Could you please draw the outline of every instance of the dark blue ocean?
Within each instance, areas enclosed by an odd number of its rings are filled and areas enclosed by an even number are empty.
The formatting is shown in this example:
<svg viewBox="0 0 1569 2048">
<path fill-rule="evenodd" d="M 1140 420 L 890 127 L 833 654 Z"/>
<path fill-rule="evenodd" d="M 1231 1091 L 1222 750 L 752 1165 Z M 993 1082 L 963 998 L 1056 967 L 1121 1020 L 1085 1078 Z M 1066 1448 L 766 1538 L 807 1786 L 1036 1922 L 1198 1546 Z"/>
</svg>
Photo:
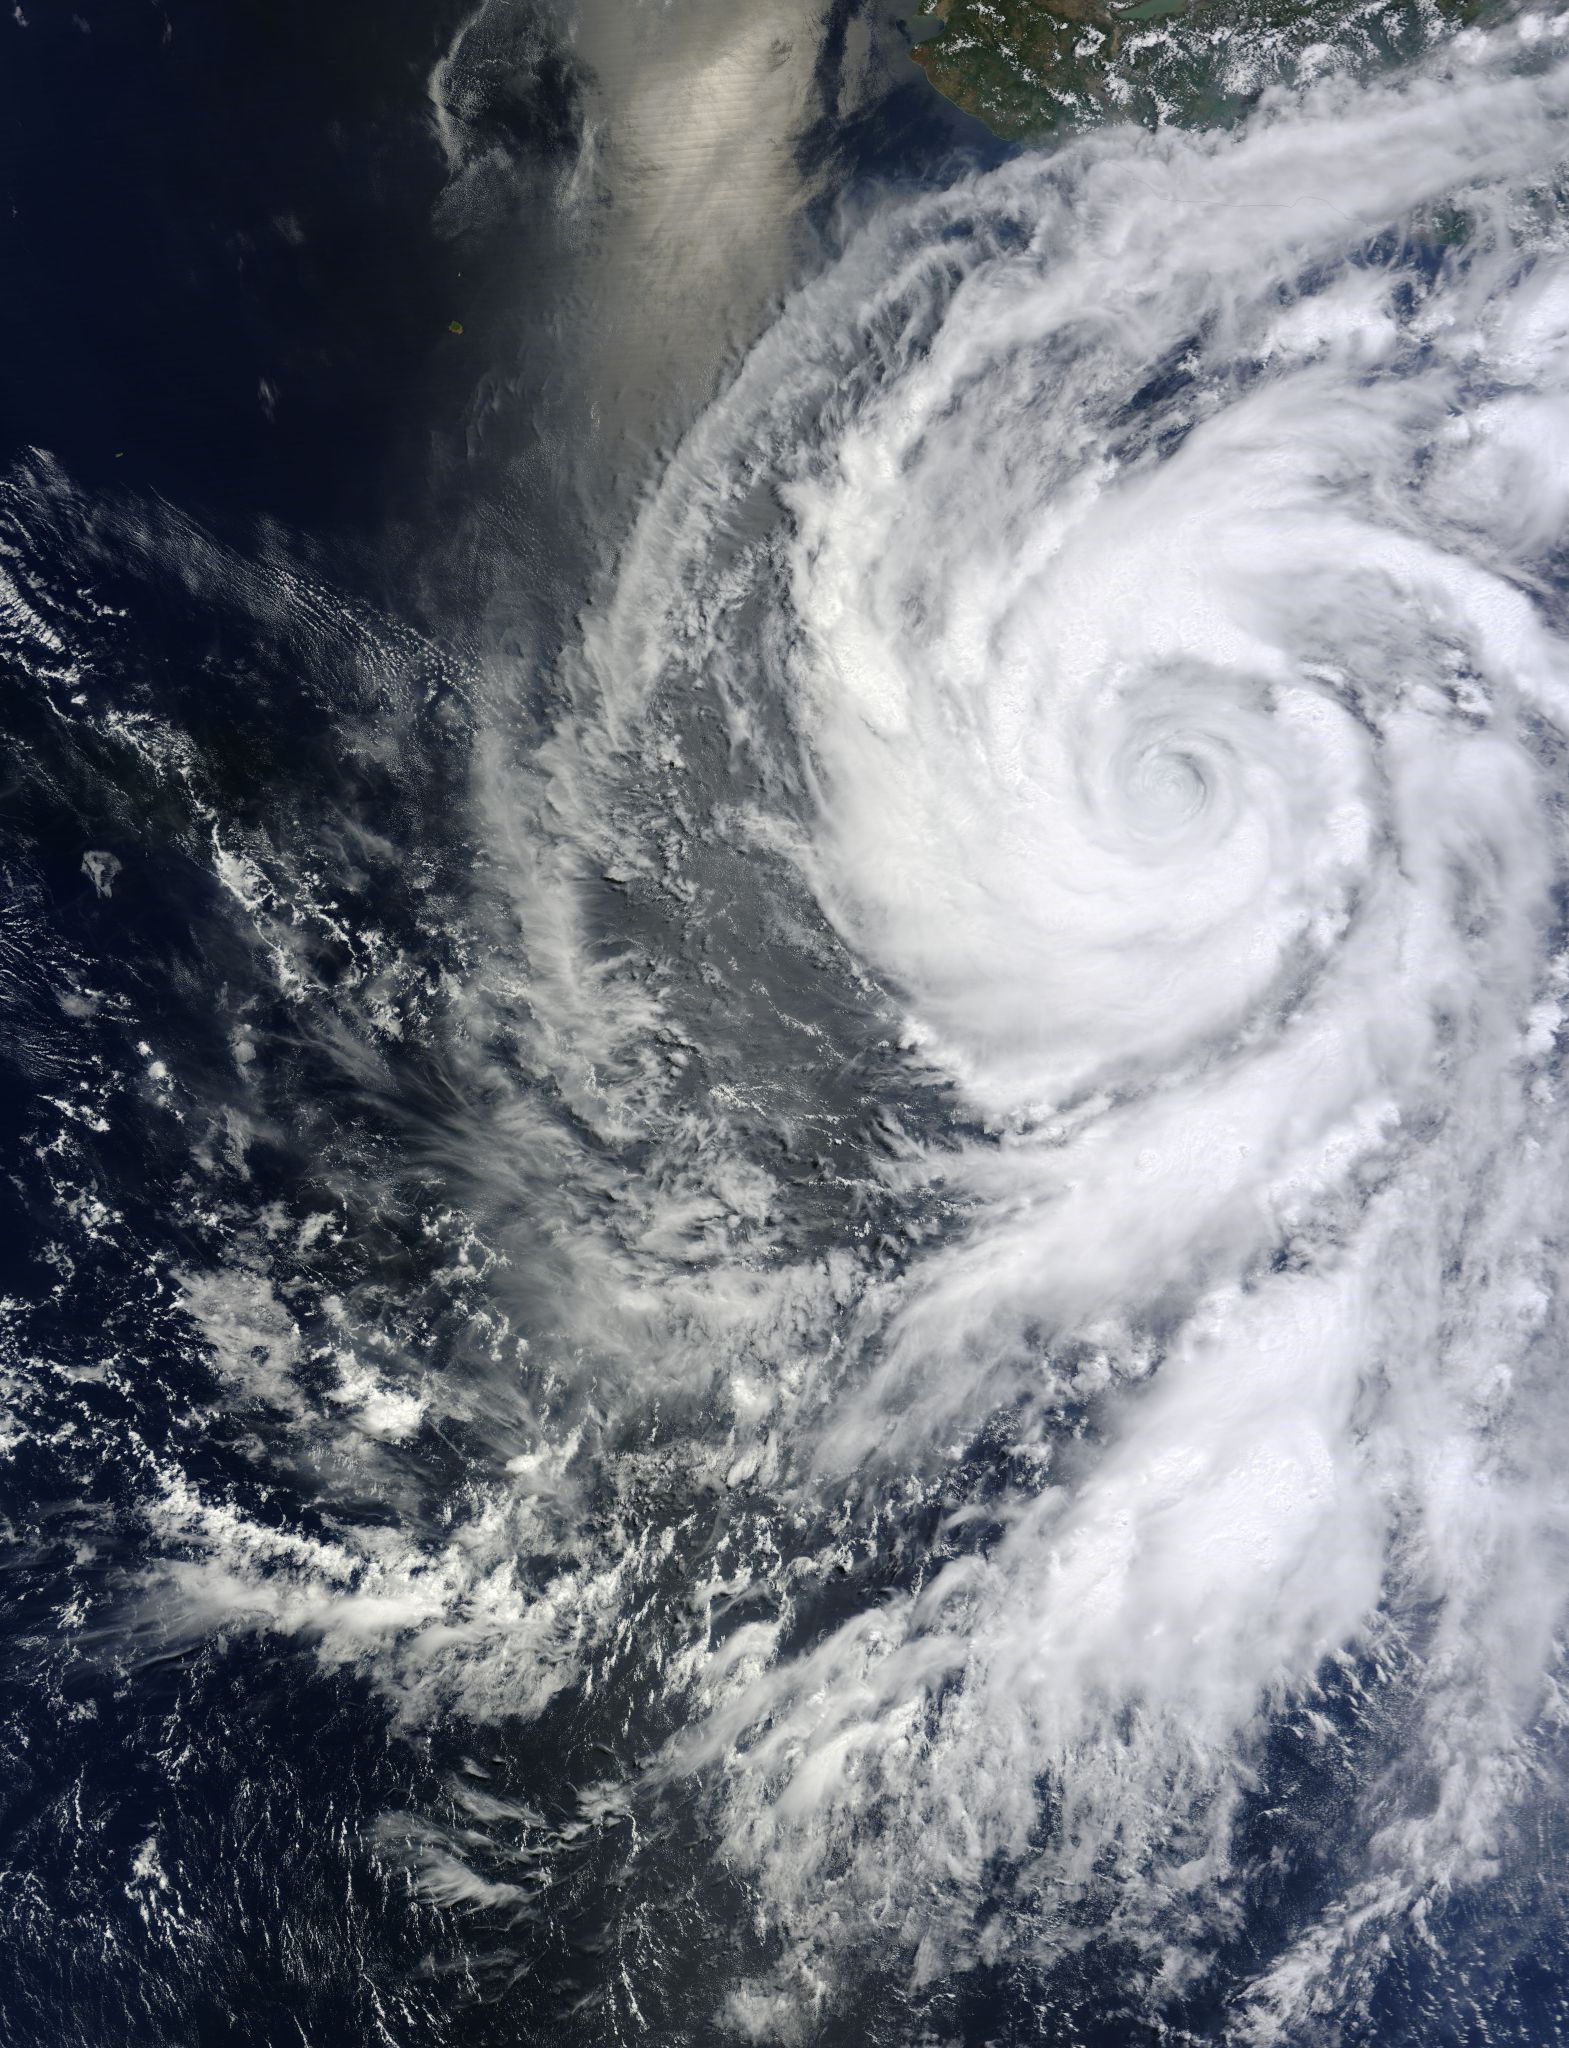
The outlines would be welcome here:
<svg viewBox="0 0 1569 2048">
<path fill-rule="evenodd" d="M 965 1685 L 911 1647 L 993 1630 L 984 1599 L 938 1626 L 927 1590 L 1004 1562 L 1053 1486 L 1072 1491 L 1195 1311 L 1179 1274 L 1128 1314 L 1138 1369 L 1026 1303 L 1016 1333 L 944 1336 L 941 1370 L 977 1392 L 939 1415 L 919 1368 L 876 1408 L 882 1451 L 855 1451 L 868 1410 L 828 1386 L 840 1358 L 878 1387 L 922 1260 L 964 1245 L 1032 1124 L 986 1101 L 900 1013 L 920 969 L 857 956 L 855 917 L 788 847 L 819 786 L 778 751 L 788 720 L 718 665 L 755 623 L 761 677 L 794 659 L 764 628 L 793 571 L 769 553 L 784 504 L 807 531 L 816 480 L 775 454 L 786 400 L 753 399 L 692 458 L 692 475 L 737 474 L 710 587 L 675 542 L 648 586 L 694 593 L 676 705 L 624 779 L 646 851 L 606 854 L 587 824 L 542 858 L 537 820 L 608 804 L 610 740 L 574 739 L 620 560 L 670 461 L 800 285 L 878 220 L 1016 159 L 931 93 L 889 8 L 594 0 L 585 9 L 369 0 L 26 0 L 0 23 L 0 443 L 0 1586 L 0 2043 L 210 2048 L 511 2043 L 1133 2044 L 1251 2042 L 1542 2048 L 1566 2035 L 1560 1722 L 1531 1707 L 1532 1759 L 1482 1881 L 1457 1875 L 1377 1920 L 1396 1817 L 1441 1811 L 1442 1758 L 1414 1736 L 1447 1591 L 1390 1545 L 1380 1623 L 1304 1650 L 1312 1688 L 1272 1675 L 1230 1791 L 1224 1872 L 1174 1783 L 1148 1920 L 1118 1905 L 1150 1868 L 1121 1820 L 1100 1840 L 1053 1761 L 1009 1749 L 903 1812 Z M 939 320 L 888 291 L 801 403 L 826 436 L 939 346 Z M 1205 417 L 1194 356 L 1225 318 L 1214 309 L 1106 414 L 1110 465 L 1166 460 Z M 932 304 L 961 304 L 964 268 L 1036 248 L 1028 201 L 979 189 L 917 242 L 955 251 Z M 803 1700 L 838 1691 L 886 1747 L 813 1831 Z M 1271 2033 L 1253 1988 L 1282 1957 L 1364 1913 L 1376 1931 Z M 1238 1262 L 1245 1294 L 1353 1242 L 1345 1219 Z M 745 1686 L 868 1630 L 866 1660 L 751 1702 Z M 1358 270 L 1433 276 L 1448 243 L 1361 237 Z M 1140 1801 L 1142 1706 L 1133 1694 L 1104 1717 Z M 905 452 L 913 493 L 932 437 L 974 404 L 975 370 Z M 981 1357 L 1069 1360 L 1049 1400 Z M 667 1761 L 710 1715 L 723 1730 L 686 1791 Z M 976 1848 L 915 1867 L 904 1846 L 973 1824 Z M 1054 1891 L 1052 1844 L 1082 1826 L 1086 1877 Z M 1010 480 L 1028 423 L 979 444 Z M 876 1677 L 881 1613 L 912 1679 Z M 936 516 L 887 540 L 930 565 Z M 1068 344 L 1040 343 L 1043 381 L 1076 375 Z M 767 1798 L 713 1789 L 752 1757 Z M 951 1890 L 971 1934 L 933 1933 Z M 687 535 L 685 499 L 646 532 Z M 860 1757 L 851 1719 L 820 1739 Z M 1103 1100 L 1142 1101 L 1130 1068 Z M 684 794 L 646 795 L 672 761 Z"/>
</svg>

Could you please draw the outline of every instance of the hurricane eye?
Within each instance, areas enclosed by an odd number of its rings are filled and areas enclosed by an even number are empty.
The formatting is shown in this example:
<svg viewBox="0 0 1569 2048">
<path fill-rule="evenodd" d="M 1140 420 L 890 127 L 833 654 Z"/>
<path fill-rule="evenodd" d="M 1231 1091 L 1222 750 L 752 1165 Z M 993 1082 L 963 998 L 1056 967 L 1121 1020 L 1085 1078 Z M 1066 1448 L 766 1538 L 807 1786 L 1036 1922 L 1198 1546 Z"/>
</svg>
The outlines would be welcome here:
<svg viewBox="0 0 1569 2048">
<path fill-rule="evenodd" d="M 1178 748 L 1152 746 L 1138 755 L 1128 779 L 1127 792 L 1135 828 L 1157 836 L 1175 835 L 1205 812 L 1209 797 L 1209 784 L 1203 765 L 1194 753 Z"/>
</svg>

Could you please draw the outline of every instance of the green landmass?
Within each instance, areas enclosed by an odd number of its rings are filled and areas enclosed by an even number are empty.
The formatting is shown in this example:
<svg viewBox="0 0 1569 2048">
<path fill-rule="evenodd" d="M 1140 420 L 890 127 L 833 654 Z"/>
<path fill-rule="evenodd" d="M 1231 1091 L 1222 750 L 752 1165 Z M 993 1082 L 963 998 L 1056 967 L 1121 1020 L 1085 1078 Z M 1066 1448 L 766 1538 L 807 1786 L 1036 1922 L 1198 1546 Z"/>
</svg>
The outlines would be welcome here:
<svg viewBox="0 0 1569 2048">
<path fill-rule="evenodd" d="M 1236 118 L 1269 83 L 1305 80 L 1329 70 L 1365 70 L 1412 59 L 1448 30 L 1482 15 L 1487 0 L 1231 0 L 1138 0 L 1118 7 L 1101 0 L 932 0 L 942 29 L 912 52 L 935 88 L 1007 140 L 1035 141 L 1068 127 L 1123 117 L 1146 123 L 1210 124 Z"/>
</svg>

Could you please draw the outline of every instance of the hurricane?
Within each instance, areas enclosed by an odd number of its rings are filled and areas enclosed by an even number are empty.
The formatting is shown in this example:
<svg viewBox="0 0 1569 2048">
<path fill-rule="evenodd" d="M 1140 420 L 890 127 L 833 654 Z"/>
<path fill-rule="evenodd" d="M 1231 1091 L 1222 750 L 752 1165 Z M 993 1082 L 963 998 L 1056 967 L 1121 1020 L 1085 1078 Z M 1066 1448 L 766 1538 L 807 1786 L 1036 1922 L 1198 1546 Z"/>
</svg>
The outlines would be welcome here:
<svg viewBox="0 0 1569 2048">
<path fill-rule="evenodd" d="M 121 1672 L 264 1653 L 374 1698 L 387 1752 L 365 1823 L 383 1901 L 345 1914 L 416 1913 L 437 1980 L 582 2041 L 1390 2043 L 1457 2039 L 1475 1976 L 1562 1927 L 1568 1154 L 1561 1047 L 1569 999 L 1569 19 L 1529 12 L 1387 76 L 1273 89 L 1228 130 L 1113 128 L 920 189 L 859 191 L 824 225 L 822 253 L 656 464 L 548 665 L 491 644 L 459 659 L 275 564 L 263 574 L 150 514 L 137 545 L 185 562 L 182 598 L 263 620 L 276 675 L 327 662 L 352 702 L 330 813 L 236 807 L 210 742 L 98 705 L 88 644 L 113 618 L 27 568 L 44 517 L 90 567 L 105 527 L 46 463 L 11 477 L 7 631 L 70 718 L 133 761 L 201 885 L 212 936 L 169 1002 L 221 984 L 228 1065 L 205 1067 L 54 962 L 83 1031 L 115 1028 L 126 1112 L 166 1133 L 180 1250 L 142 1264 L 151 1321 L 210 1376 L 186 1421 L 105 1413 L 98 1441 L 134 1444 L 114 1511 L 139 1533 L 80 1654 Z M 37 1150 L 64 1231 L 115 1241 L 113 1203 L 71 1166 L 100 1112 L 82 1081 L 70 1140 Z M 171 1940 L 201 1916 L 147 1837 L 126 1894 Z M 114 855 L 89 854 L 94 911 L 125 891 Z M 406 1986 L 377 2039 L 438 2009 Z"/>
</svg>

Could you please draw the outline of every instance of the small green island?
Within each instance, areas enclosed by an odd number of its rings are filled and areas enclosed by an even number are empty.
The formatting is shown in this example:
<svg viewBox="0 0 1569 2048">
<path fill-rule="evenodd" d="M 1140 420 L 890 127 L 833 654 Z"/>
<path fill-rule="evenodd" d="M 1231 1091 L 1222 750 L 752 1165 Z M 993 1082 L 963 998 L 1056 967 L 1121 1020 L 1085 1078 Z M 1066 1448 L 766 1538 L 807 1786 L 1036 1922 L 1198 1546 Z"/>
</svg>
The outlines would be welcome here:
<svg viewBox="0 0 1569 2048">
<path fill-rule="evenodd" d="M 1037 141 L 1066 129 L 1110 120 L 1205 125 L 1234 119 L 1273 82 L 1306 82 L 1328 71 L 1362 71 L 1410 60 L 1452 28 L 1498 10 L 1482 0 L 1207 0 L 1139 0 L 1121 7 L 1100 0 L 936 0 L 931 10 L 942 26 L 911 53 L 938 91 L 1007 140 Z"/>
</svg>

